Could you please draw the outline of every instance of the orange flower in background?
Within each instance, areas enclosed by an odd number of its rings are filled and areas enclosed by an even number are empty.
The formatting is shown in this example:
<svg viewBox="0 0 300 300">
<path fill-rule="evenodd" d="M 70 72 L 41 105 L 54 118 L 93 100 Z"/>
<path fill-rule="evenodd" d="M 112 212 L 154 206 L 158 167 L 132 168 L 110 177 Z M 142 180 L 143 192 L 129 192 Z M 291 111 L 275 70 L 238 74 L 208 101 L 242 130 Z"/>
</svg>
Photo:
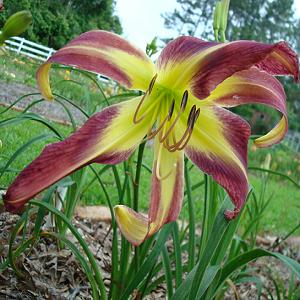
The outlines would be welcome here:
<svg viewBox="0 0 300 300">
<path fill-rule="evenodd" d="M 185 36 L 180 37 L 171 42 L 164 48 L 155 64 L 140 50 L 119 36 L 105 31 L 90 31 L 79 36 L 57 52 L 39 68 L 37 75 L 38 84 L 44 98 L 53 99 L 49 83 L 49 72 L 52 62 L 71 66 L 102 74 L 115 80 L 130 89 L 141 90 L 144 94 L 131 100 L 108 107 L 91 117 L 84 126 L 64 141 L 47 146 L 37 159 L 25 168 L 8 189 L 4 201 L 7 209 L 13 211 L 20 209 L 27 201 L 46 188 L 76 170 L 90 163 L 116 164 L 128 159 L 144 138 L 154 139 L 154 158 L 152 180 L 151 202 L 147 217 L 123 205 L 115 206 L 116 219 L 121 231 L 132 244 L 137 245 L 156 232 L 166 223 L 176 220 L 181 210 L 183 195 L 183 164 L 185 155 L 204 172 L 210 175 L 226 190 L 235 206 L 234 211 L 225 211 L 226 218 L 231 219 L 238 214 L 244 203 L 248 192 L 247 161 L 247 146 L 250 134 L 250 128 L 247 122 L 225 108 L 250 103 L 260 103 L 273 107 L 282 114 L 281 120 L 268 134 L 255 140 L 256 147 L 265 147 L 280 142 L 287 132 L 287 119 L 285 95 L 282 85 L 273 75 L 293 75 L 296 81 L 299 76 L 297 55 L 283 42 L 272 45 L 251 41 L 239 41 L 223 43 L 207 42 L 197 38 Z"/>
</svg>

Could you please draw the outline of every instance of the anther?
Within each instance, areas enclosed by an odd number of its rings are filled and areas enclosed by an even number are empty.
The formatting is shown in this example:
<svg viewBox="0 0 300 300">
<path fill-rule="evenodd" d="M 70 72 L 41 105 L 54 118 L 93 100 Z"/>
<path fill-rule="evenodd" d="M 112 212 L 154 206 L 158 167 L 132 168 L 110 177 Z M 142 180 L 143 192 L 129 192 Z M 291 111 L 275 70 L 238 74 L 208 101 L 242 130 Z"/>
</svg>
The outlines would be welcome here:
<svg viewBox="0 0 300 300">
<path fill-rule="evenodd" d="M 170 120 L 173 114 L 175 105 L 175 100 L 173 100 L 169 110 L 168 116 L 168 120 Z"/>
<path fill-rule="evenodd" d="M 196 109 L 196 107 L 194 104 L 189 114 L 187 122 L 188 127 L 190 127 L 190 126 L 193 121 Z"/>
<path fill-rule="evenodd" d="M 200 114 L 200 107 L 199 110 L 198 108 L 194 114 L 193 118 L 191 122 L 191 123 L 190 127 L 192 131 L 193 129 L 193 128 Z"/>
<path fill-rule="evenodd" d="M 188 96 L 188 92 L 186 89 L 183 95 L 181 103 L 181 108 L 180 106 L 181 111 L 184 111 L 187 104 Z"/>
<path fill-rule="evenodd" d="M 152 79 L 149 85 L 148 90 L 149 96 L 151 94 L 152 90 L 158 75 L 156 74 Z"/>
</svg>

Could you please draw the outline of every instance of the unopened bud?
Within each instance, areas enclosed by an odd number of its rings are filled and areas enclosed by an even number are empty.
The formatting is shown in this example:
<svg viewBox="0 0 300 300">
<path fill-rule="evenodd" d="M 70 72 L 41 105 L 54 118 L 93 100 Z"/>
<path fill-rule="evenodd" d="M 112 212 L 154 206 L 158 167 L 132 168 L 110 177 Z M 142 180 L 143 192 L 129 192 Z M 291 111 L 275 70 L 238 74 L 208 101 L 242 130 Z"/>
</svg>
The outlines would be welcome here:
<svg viewBox="0 0 300 300">
<path fill-rule="evenodd" d="M 2 30 L 2 34 L 0 36 L 0 44 L 3 44 L 4 41 L 11 37 L 20 35 L 22 33 L 26 31 L 32 22 L 32 16 L 30 12 L 25 10 L 16 13 L 9 17 L 4 26 Z"/>
<path fill-rule="evenodd" d="M 221 3 L 221 11 L 220 26 L 220 30 L 225 32 L 227 27 L 228 14 L 229 8 L 229 4 L 230 0 L 222 0 Z"/>
<path fill-rule="evenodd" d="M 213 29 L 215 30 L 219 30 L 220 26 L 221 9 L 222 5 L 221 6 L 221 2 L 218 1 L 216 4 L 214 12 L 213 25 Z"/>
</svg>

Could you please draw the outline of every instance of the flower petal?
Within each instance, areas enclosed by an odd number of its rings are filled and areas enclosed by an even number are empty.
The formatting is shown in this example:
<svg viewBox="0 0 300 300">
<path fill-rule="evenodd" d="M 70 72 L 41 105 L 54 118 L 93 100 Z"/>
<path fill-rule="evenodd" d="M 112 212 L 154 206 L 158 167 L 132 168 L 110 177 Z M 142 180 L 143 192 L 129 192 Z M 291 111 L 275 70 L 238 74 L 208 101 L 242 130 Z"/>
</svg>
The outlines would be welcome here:
<svg viewBox="0 0 300 300">
<path fill-rule="evenodd" d="M 235 211 L 226 211 L 226 217 L 230 219 L 235 217 L 242 207 L 248 193 L 247 164 L 247 145 L 250 134 L 250 129 L 249 124 L 242 119 L 225 109 L 217 107 L 204 107 L 201 111 L 193 132 L 192 136 L 185 150 L 188 157 L 202 170 L 209 175 L 226 190 L 235 206 Z"/>
<path fill-rule="evenodd" d="M 136 246 L 140 245 L 145 239 L 148 233 L 149 229 L 149 219 L 142 214 L 136 212 L 130 208 L 123 205 L 118 205 L 114 207 L 114 209 L 117 223 L 122 233 L 129 242 Z"/>
<path fill-rule="evenodd" d="M 260 68 L 274 75 L 293 75 L 297 81 L 299 78 L 299 66 L 297 54 L 291 50 L 287 44 L 283 42 L 271 45 L 252 41 L 237 41 L 226 43 L 221 43 L 207 42 L 189 37 L 181 37 L 168 44 L 162 52 L 157 63 L 158 68 L 162 74 L 159 79 L 161 83 L 167 86 L 173 86 L 177 89 L 186 90 L 188 85 L 195 96 L 201 99 L 207 98 L 217 85 L 236 72 L 248 69 L 256 65 Z M 182 48 L 182 51 L 177 50 Z"/>
<path fill-rule="evenodd" d="M 54 183 L 76 170 L 86 165 L 94 162 L 99 163 L 112 164 L 116 164 L 128 158 L 145 135 L 149 129 L 149 119 L 147 117 L 137 125 L 132 124 L 133 115 L 141 97 L 109 107 L 91 117 L 79 130 L 62 142 L 55 143 L 47 146 L 37 158 L 23 170 L 11 185 L 4 197 L 4 201 L 6 208 L 10 211 L 16 211 L 23 207 L 26 202 L 40 192 Z"/>
<path fill-rule="evenodd" d="M 120 205 L 115 207 L 116 220 L 122 233 L 133 245 L 138 246 L 147 238 L 156 232 L 166 223 L 176 220 L 180 212 L 183 198 L 183 151 L 172 153 L 160 145 L 156 139 L 155 146 L 155 155 L 153 167 L 151 201 L 147 219 L 144 215 L 135 212 L 130 208 Z"/>
<path fill-rule="evenodd" d="M 279 124 L 266 135 L 255 140 L 255 144 L 260 147 L 270 146 L 279 142 L 284 138 L 288 128 L 288 124 L 286 108 L 286 98 L 284 90 L 281 84 L 277 79 L 263 71 L 261 71 L 255 67 L 248 70 L 239 72 L 238 72 L 221 83 L 212 93 L 208 98 L 202 102 L 212 102 L 224 107 L 232 107 L 249 103 L 260 103 L 277 109 L 283 116 Z"/>
<path fill-rule="evenodd" d="M 183 177 L 184 179 L 183 162 L 184 155 L 183 151 L 170 152 L 158 142 L 158 138 L 156 136 L 155 143 L 155 153 L 153 166 L 151 198 L 151 202 L 149 212 L 150 226 L 149 231 L 149 235 L 153 234 L 161 228 L 165 224 L 176 220 L 180 212 L 183 198 Z"/>
<path fill-rule="evenodd" d="M 155 67 L 149 57 L 140 50 L 118 35 L 109 32 L 98 30 L 94 30 L 82 34 L 67 44 L 66 46 L 59 50 L 44 63 L 39 69 L 37 73 L 37 81 L 42 94 L 47 99 L 53 98 L 49 84 L 49 71 L 52 63 L 56 63 L 75 67 L 93 72 L 99 73 L 109 77 L 130 88 L 135 89 L 146 90 L 155 73 Z"/>
</svg>

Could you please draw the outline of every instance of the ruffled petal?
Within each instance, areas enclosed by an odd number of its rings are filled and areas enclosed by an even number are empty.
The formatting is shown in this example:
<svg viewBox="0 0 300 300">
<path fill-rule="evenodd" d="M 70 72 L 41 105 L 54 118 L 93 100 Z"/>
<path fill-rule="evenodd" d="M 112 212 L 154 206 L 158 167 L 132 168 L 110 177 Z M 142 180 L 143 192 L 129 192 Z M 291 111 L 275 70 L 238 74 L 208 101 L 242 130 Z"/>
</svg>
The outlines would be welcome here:
<svg viewBox="0 0 300 300">
<path fill-rule="evenodd" d="M 282 115 L 280 122 L 267 134 L 255 140 L 255 144 L 259 147 L 266 147 L 280 142 L 284 137 L 288 128 L 288 122 L 286 108 L 286 96 L 282 85 L 277 79 L 265 72 L 254 67 L 249 70 L 238 72 L 221 83 L 212 93 L 209 97 L 202 102 L 207 104 L 211 103 L 226 107 L 232 107 L 249 103 L 260 103 L 272 107 L 279 111 Z"/>
<path fill-rule="evenodd" d="M 194 164 L 198 166 L 201 170 L 209 175 L 227 191 L 235 207 L 234 211 L 226 211 L 226 217 L 231 220 L 238 214 L 244 203 L 248 193 L 247 162 L 247 145 L 250 134 L 250 129 L 249 124 L 242 119 L 225 109 L 217 107 L 206 107 L 201 110 L 200 115 L 194 128 L 192 136 L 184 151 Z"/>
<path fill-rule="evenodd" d="M 140 100 L 140 96 L 139 98 L 111 106 L 98 113 L 93 116 L 75 133 L 63 141 L 48 145 L 36 159 L 23 170 L 11 185 L 4 197 L 4 202 L 8 211 L 16 211 L 23 207 L 26 202 L 40 192 L 74 171 L 90 163 L 116 164 L 125 160 L 129 157 L 149 130 L 149 120 L 147 116 L 140 123 L 136 125 L 132 121 L 135 110 Z"/>
<path fill-rule="evenodd" d="M 52 63 L 62 64 L 102 74 L 115 80 L 129 88 L 133 89 L 146 90 L 155 73 L 155 68 L 150 58 L 139 49 L 118 35 L 109 32 L 98 30 L 94 30 L 82 34 L 70 42 L 64 47 L 51 56 L 39 69 L 37 73 L 37 81 L 42 95 L 47 99 L 53 99 L 49 83 L 49 71 Z"/>
<path fill-rule="evenodd" d="M 206 42 L 193 37 L 181 37 L 168 44 L 162 52 L 157 62 L 159 73 L 158 79 L 162 85 L 173 87 L 175 89 L 184 90 L 189 88 L 197 98 L 202 99 L 208 97 L 213 90 L 222 82 L 236 72 L 248 69 L 255 65 L 259 68 L 268 72 L 274 75 L 293 75 L 296 81 L 299 79 L 299 66 L 297 54 L 284 42 L 271 45 L 252 41 L 237 41 L 225 43 Z"/>
<path fill-rule="evenodd" d="M 136 246 L 140 245 L 144 240 L 159 230 L 164 224 L 176 220 L 180 212 L 183 198 L 183 151 L 172 153 L 162 146 L 156 140 L 155 144 L 155 155 L 153 167 L 151 201 L 148 217 L 134 211 L 126 206 L 120 205 L 115 207 L 116 220 L 122 233 L 127 239 L 131 243 Z"/>
</svg>

